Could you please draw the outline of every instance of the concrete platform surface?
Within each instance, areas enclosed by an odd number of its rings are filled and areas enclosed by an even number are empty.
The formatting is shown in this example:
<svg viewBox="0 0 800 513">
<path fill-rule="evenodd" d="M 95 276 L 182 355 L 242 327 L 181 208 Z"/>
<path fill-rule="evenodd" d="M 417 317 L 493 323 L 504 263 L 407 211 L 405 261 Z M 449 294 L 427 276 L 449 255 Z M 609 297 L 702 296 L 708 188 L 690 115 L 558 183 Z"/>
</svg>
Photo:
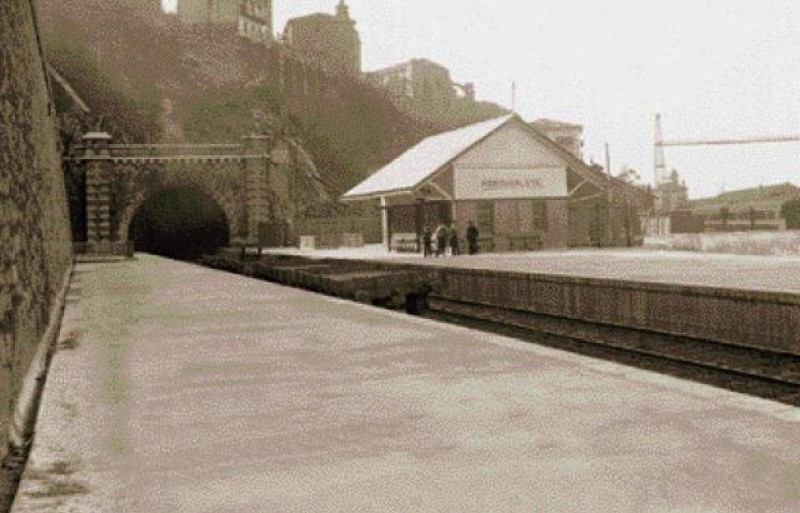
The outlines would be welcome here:
<svg viewBox="0 0 800 513">
<path fill-rule="evenodd" d="M 94 512 L 445 512 L 798 512 L 800 500 L 800 409 L 508 339 L 376 309 L 185 264 L 142 255 L 135 262 L 79 265 L 46 390 L 33 453 L 13 511 Z"/>
<path fill-rule="evenodd" d="M 768 256 L 700 253 L 638 249 L 619 249 L 544 251 L 524 253 L 508 253 L 423 259 L 419 254 L 387 253 L 382 246 L 371 245 L 366 247 L 335 250 L 303 251 L 291 249 L 274 250 L 270 252 L 307 256 L 311 258 L 334 258 L 380 260 L 419 264 L 564 275 L 581 277 L 703 286 L 800 294 L 800 256 Z"/>
</svg>

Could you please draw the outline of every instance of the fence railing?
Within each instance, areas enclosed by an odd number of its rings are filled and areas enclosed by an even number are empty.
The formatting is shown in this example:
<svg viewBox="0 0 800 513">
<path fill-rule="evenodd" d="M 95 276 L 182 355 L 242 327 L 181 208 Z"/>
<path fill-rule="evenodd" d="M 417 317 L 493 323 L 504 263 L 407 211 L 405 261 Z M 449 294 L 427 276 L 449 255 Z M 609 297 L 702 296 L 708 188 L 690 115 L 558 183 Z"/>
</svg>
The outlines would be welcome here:
<svg viewBox="0 0 800 513">
<path fill-rule="evenodd" d="M 361 216 L 359 217 L 307 218 L 301 220 L 296 223 L 296 229 L 297 235 L 314 236 L 318 246 L 335 246 L 341 244 L 343 240 L 347 239 L 349 234 L 360 234 L 366 244 L 380 243 L 382 238 L 381 221 L 377 216 Z"/>
<path fill-rule="evenodd" d="M 208 157 L 241 156 L 245 154 L 245 146 L 241 144 L 112 144 L 108 146 L 110 158 L 165 158 Z M 68 159 L 75 160 L 84 155 L 86 147 L 81 145 L 71 147 Z"/>
</svg>

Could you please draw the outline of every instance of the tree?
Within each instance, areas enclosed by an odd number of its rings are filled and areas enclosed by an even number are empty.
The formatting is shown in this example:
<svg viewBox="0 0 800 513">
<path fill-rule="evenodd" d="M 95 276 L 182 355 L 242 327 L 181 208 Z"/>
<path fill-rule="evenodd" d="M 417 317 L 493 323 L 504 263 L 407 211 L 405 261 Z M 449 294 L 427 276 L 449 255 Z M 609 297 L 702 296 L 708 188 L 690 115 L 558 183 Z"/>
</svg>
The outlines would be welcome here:
<svg viewBox="0 0 800 513">
<path fill-rule="evenodd" d="M 633 184 L 638 184 L 642 182 L 641 176 L 636 169 L 630 166 L 625 165 L 617 176 L 617 178 L 628 183 Z"/>
<path fill-rule="evenodd" d="M 786 220 L 786 225 L 787 229 L 800 229 L 800 198 L 787 201 L 781 206 L 781 217 Z"/>
</svg>

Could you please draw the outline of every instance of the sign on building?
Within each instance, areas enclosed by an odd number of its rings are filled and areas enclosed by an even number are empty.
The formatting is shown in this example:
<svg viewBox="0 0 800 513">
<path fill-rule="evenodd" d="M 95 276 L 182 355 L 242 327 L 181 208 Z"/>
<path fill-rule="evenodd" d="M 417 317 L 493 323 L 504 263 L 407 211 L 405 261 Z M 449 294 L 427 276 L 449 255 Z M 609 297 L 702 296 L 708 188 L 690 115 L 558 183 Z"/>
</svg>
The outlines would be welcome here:
<svg viewBox="0 0 800 513">
<path fill-rule="evenodd" d="M 528 198 L 543 198 L 564 197 L 568 195 L 567 184 L 567 174 L 565 168 L 552 167 L 554 168 L 498 169 L 456 168 L 454 184 L 455 199 L 460 200 L 519 199 Z"/>
</svg>

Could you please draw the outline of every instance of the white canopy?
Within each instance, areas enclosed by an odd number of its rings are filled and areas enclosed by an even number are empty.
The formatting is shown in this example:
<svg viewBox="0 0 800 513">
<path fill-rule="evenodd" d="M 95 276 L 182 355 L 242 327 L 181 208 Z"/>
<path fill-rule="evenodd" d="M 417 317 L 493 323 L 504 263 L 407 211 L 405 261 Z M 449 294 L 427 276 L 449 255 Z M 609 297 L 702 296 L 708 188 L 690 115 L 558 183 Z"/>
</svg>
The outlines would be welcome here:
<svg viewBox="0 0 800 513">
<path fill-rule="evenodd" d="M 342 196 L 343 200 L 365 199 L 405 192 L 410 193 L 425 180 L 463 153 L 511 120 L 515 116 L 511 114 L 426 138 Z"/>
</svg>

